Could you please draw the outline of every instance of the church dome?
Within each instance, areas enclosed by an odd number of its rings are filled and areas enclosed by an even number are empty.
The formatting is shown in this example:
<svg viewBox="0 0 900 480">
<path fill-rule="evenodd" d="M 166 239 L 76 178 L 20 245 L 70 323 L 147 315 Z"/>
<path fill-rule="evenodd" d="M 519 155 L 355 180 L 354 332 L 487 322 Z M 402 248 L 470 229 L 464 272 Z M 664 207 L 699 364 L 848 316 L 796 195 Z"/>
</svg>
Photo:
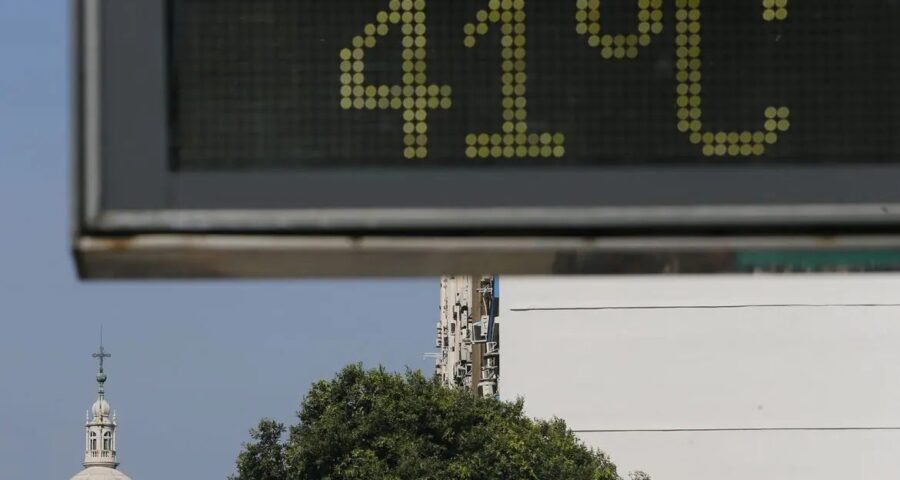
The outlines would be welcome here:
<svg viewBox="0 0 900 480">
<path fill-rule="evenodd" d="M 99 418 L 108 417 L 110 413 L 110 406 L 108 402 L 103 398 L 98 398 L 98 400 L 93 404 L 92 409 L 92 413 L 95 418 Z"/>
<path fill-rule="evenodd" d="M 96 467 L 88 467 L 81 472 L 74 476 L 71 480 L 131 480 L 129 477 L 120 471 L 112 468 L 95 466 Z"/>
</svg>

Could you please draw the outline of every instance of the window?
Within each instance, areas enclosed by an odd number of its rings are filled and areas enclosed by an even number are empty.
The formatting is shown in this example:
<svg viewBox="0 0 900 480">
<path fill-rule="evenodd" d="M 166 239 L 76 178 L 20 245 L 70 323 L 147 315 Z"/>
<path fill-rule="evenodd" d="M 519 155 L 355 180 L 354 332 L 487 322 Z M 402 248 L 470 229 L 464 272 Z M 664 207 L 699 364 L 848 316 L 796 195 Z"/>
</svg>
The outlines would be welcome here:
<svg viewBox="0 0 900 480">
<path fill-rule="evenodd" d="M 90 450 L 95 451 L 97 450 L 97 436 L 96 432 L 90 432 Z"/>
<path fill-rule="evenodd" d="M 111 432 L 105 432 L 103 435 L 103 450 L 107 451 L 112 449 L 111 448 Z"/>
</svg>

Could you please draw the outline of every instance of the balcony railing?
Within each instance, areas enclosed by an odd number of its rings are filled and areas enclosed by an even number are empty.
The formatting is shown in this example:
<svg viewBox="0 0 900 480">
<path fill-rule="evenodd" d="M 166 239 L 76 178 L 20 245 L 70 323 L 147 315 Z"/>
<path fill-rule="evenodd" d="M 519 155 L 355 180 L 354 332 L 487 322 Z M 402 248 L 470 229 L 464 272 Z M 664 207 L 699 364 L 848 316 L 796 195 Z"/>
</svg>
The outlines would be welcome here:
<svg viewBox="0 0 900 480">
<path fill-rule="evenodd" d="M 115 451 L 87 451 L 86 454 L 86 458 L 100 458 L 102 459 L 107 458 L 111 458 L 110 459 L 115 457 Z"/>
</svg>

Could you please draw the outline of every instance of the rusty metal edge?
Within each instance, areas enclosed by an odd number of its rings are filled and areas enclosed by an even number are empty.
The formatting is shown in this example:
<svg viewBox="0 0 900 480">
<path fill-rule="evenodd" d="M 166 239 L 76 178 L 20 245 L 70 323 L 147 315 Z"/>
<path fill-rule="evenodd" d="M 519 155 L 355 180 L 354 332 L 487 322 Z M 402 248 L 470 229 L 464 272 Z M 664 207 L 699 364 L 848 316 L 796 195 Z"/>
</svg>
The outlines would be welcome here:
<svg viewBox="0 0 900 480">
<path fill-rule="evenodd" d="M 543 274 L 680 274 L 752 273 L 752 269 L 739 260 L 748 253 L 773 252 L 838 252 L 890 253 L 893 258 L 900 258 L 900 236 L 812 237 L 629 237 L 625 238 L 515 237 L 355 237 L 178 234 L 174 235 L 139 235 L 119 237 L 83 236 L 76 240 L 75 256 L 80 277 L 84 279 L 222 279 L 227 278 L 268 279 L 375 276 L 410 277 L 483 272 L 512 275 Z M 899 271 L 898 262 L 873 266 L 866 270 Z M 843 271 L 838 261 L 829 271 Z"/>
</svg>

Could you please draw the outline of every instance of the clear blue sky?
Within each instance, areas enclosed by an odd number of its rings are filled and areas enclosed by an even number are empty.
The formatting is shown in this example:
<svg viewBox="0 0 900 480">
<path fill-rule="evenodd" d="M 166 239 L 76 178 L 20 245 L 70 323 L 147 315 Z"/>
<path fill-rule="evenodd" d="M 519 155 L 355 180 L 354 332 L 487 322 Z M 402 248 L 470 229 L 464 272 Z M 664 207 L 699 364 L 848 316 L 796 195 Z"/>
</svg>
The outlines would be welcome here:
<svg viewBox="0 0 900 480">
<path fill-rule="evenodd" d="M 438 283 L 436 279 L 410 281 L 150 284 L 83 284 L 76 281 L 68 246 L 69 146 L 68 0 L 0 0 L 0 249 L 0 479 L 67 479 L 79 470 L 83 454 L 83 424 L 85 411 L 95 399 L 95 365 L 90 355 L 97 347 L 99 325 L 105 325 L 106 345 L 113 355 L 108 364 L 108 396 L 119 413 L 121 468 L 137 480 L 169 478 L 177 470 L 177 478 L 223 479 L 232 472 L 234 459 L 249 430 L 262 415 L 290 422 L 308 385 L 350 362 L 382 363 L 393 369 L 430 367 L 421 354 L 433 350 L 433 332 L 438 313 Z"/>
</svg>

